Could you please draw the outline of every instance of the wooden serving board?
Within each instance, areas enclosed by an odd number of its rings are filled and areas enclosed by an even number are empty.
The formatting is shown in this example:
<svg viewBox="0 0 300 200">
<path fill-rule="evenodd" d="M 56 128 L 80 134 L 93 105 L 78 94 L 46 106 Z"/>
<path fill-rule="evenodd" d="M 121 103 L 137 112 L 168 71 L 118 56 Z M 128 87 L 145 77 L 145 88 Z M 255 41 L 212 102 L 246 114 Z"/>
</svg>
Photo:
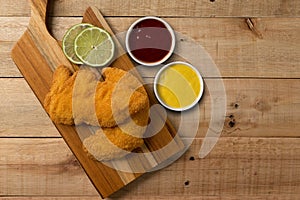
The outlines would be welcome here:
<svg viewBox="0 0 300 200">
<path fill-rule="evenodd" d="M 74 126 L 70 126 L 59 124 L 54 124 L 69 147 L 80 163 L 93 184 L 103 198 L 107 197 L 141 175 L 143 173 L 135 173 L 135 169 L 139 168 L 139 171 L 144 168 L 145 170 L 156 167 L 164 161 L 168 159 L 183 149 L 184 145 L 168 120 L 160 132 L 154 136 L 145 139 L 145 144 L 141 151 L 144 152 L 152 152 L 146 156 L 141 153 L 125 158 L 119 162 L 114 161 L 109 164 L 114 165 L 123 165 L 133 171 L 118 171 L 100 162 L 93 160 L 83 150 L 81 141 Z M 53 38 L 49 33 L 45 24 L 47 7 L 48 0 L 31 0 L 31 18 L 27 29 L 20 39 L 12 49 L 11 56 L 26 80 L 42 105 L 46 94 L 50 90 L 53 72 L 57 66 L 62 64 L 67 66 L 74 71 L 79 67 L 71 64 L 64 55 L 58 41 Z M 83 21 L 96 25 L 105 29 L 113 35 L 112 31 L 98 9 L 94 7 L 89 7 L 84 14 Z M 121 55 L 110 66 L 120 68 L 124 70 L 130 70 L 134 69 L 134 65 L 131 61 L 118 41 L 115 38 L 115 43 L 117 47 L 116 55 Z M 151 104 L 156 103 L 155 97 L 149 91 L 149 96 Z M 168 144 L 172 144 L 168 149 L 158 152 L 153 152 L 165 146 Z M 136 71 L 133 73 L 141 80 L 142 80 Z M 159 113 L 157 113 L 157 119 L 161 120 Z"/>
</svg>

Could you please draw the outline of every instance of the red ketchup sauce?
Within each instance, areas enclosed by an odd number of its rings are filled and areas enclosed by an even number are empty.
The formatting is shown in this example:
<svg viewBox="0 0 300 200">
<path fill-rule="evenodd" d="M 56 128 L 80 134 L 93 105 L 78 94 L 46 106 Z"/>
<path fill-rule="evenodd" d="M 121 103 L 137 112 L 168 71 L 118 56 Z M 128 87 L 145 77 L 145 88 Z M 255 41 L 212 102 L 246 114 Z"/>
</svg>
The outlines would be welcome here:
<svg viewBox="0 0 300 200">
<path fill-rule="evenodd" d="M 145 19 L 136 24 L 129 35 L 129 48 L 132 54 L 136 59 L 146 63 L 152 63 L 157 62 L 163 59 L 169 52 L 171 48 L 172 42 L 172 37 L 169 31 L 165 25 L 161 22 L 155 19 Z"/>
</svg>

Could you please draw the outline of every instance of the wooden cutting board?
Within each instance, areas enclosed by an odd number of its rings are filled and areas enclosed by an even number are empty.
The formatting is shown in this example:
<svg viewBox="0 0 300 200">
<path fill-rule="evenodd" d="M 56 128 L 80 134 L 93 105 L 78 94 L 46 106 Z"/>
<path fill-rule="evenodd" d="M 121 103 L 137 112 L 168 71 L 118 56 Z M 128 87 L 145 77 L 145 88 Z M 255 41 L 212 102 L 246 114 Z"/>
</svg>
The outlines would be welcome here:
<svg viewBox="0 0 300 200">
<path fill-rule="evenodd" d="M 141 171 L 156 167 L 183 149 L 184 145 L 168 120 L 166 121 L 162 130 L 154 136 L 145 139 L 145 145 L 140 152 L 152 152 L 146 156 L 141 153 L 125 158 L 120 162 L 111 162 L 110 165 L 122 165 L 127 166 L 127 172 L 116 170 L 100 162 L 93 160 L 83 150 L 81 141 L 74 126 L 55 124 L 56 127 L 69 147 L 80 163 L 93 184 L 103 198 L 107 197 L 141 175 L 143 173 L 135 173 L 137 168 Z M 63 64 L 74 70 L 78 69 L 78 66 L 71 64 L 64 55 L 58 41 L 53 38 L 49 33 L 45 24 L 47 7 L 48 0 L 31 0 L 31 18 L 27 29 L 20 39 L 12 49 L 11 56 L 26 80 L 42 105 L 46 94 L 50 89 L 53 72 L 57 66 Z M 113 35 L 112 31 L 98 9 L 89 6 L 83 16 L 83 21 L 96 25 L 105 29 Z M 120 68 L 124 70 L 132 70 L 134 66 L 127 54 L 124 54 L 124 50 L 118 41 L 115 39 L 117 50 L 116 54 L 120 55 L 110 66 Z M 148 92 L 151 104 L 156 103 L 155 97 L 152 92 Z M 158 153 L 153 151 L 160 149 L 168 144 L 172 144 L 167 149 L 163 150 Z M 136 71 L 133 73 L 141 80 L 142 80 Z M 162 120 L 157 112 L 157 119 Z M 145 88 L 149 91 L 149 88 Z"/>
</svg>

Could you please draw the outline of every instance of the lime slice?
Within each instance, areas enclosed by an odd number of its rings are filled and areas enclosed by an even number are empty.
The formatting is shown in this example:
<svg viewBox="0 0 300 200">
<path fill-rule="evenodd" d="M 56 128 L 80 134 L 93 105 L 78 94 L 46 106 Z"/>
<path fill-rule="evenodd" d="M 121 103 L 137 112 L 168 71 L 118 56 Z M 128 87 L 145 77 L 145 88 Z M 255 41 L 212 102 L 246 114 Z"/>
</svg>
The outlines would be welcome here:
<svg viewBox="0 0 300 200">
<path fill-rule="evenodd" d="M 91 27 L 93 27 L 93 25 L 85 23 L 79 23 L 81 24 L 77 24 L 68 29 L 63 38 L 62 47 L 64 53 L 67 58 L 72 62 L 78 64 L 83 64 L 81 60 L 77 57 L 74 51 L 74 42 L 79 33 L 83 31 L 85 29 Z"/>
<path fill-rule="evenodd" d="M 115 46 L 111 36 L 110 37 L 109 33 L 102 29 L 97 27 L 91 27 L 86 29 L 85 29 L 77 36 L 75 40 L 74 47 L 75 53 L 80 60 L 84 63 L 90 66 L 97 67 L 102 67 L 108 65 L 113 58 Z"/>
</svg>

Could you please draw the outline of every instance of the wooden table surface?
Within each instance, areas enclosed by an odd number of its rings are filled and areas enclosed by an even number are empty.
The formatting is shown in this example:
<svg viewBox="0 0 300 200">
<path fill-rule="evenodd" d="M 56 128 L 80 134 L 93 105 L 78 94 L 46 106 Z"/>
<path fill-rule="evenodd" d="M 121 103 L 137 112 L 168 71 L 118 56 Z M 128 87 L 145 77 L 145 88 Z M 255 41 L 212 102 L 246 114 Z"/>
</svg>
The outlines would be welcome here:
<svg viewBox="0 0 300 200">
<path fill-rule="evenodd" d="M 61 40 L 68 27 L 81 21 L 84 10 L 91 5 L 98 6 L 115 33 L 125 31 L 133 21 L 142 16 L 153 15 L 163 17 L 175 30 L 192 38 L 202 45 L 211 56 L 220 70 L 221 77 L 204 77 L 205 82 L 223 79 L 227 97 L 226 118 L 221 137 L 212 152 L 202 160 L 197 157 L 198 153 L 209 124 L 211 104 L 207 93 L 200 103 L 201 115 L 198 133 L 190 149 L 178 160 L 170 166 L 159 171 L 146 174 L 113 195 L 112 199 L 247 199 L 299 199 L 300 193 L 300 0 L 253 0 L 249 1 L 233 0 L 138 0 L 132 1 L 126 0 L 57 0 L 50 2 L 48 26 L 51 33 L 55 38 Z M 30 18 L 30 6 L 26 0 L 0 0 L 0 158 L 0 199 L 24 199 L 28 198 L 39 199 L 61 198 L 66 199 L 99 199 L 99 196 L 78 162 L 62 139 L 10 57 L 11 48 L 25 30 Z"/>
</svg>

